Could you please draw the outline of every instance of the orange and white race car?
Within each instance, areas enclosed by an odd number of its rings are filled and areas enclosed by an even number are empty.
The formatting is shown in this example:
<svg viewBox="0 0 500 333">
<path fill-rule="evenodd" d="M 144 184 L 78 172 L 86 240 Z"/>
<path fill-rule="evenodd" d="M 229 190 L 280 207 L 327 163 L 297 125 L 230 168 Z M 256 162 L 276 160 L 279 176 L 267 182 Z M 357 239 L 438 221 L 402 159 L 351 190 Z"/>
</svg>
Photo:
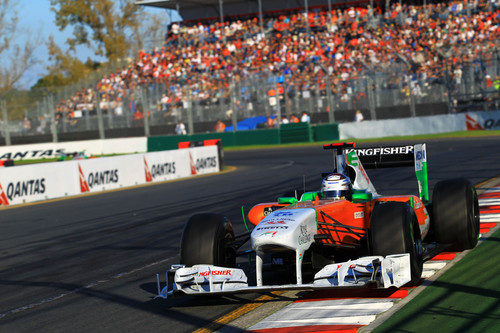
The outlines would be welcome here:
<svg viewBox="0 0 500 333">
<path fill-rule="evenodd" d="M 281 289 L 316 289 L 346 287 L 370 287 L 385 288 L 417 283 L 421 278 L 423 262 L 444 249 L 463 250 L 473 248 L 477 243 L 479 232 L 479 212 L 477 195 L 471 183 L 464 179 L 455 179 L 438 182 L 434 187 L 432 202 L 429 201 L 426 148 L 424 144 L 408 146 L 356 148 L 356 143 L 335 143 L 323 146 L 334 153 L 334 171 L 325 174 L 321 191 L 304 193 L 300 196 L 278 198 L 277 202 L 257 204 L 248 212 L 248 219 L 254 226 L 253 230 L 235 236 L 231 223 L 225 216 L 209 213 L 193 215 L 185 225 L 181 243 L 181 264 L 172 266 L 166 275 L 166 286 L 162 288 L 157 274 L 159 298 L 174 294 L 207 294 L 245 292 Z M 383 196 L 376 191 L 365 170 L 369 168 L 404 167 L 414 166 L 419 190 L 418 195 Z M 265 274 L 268 267 L 273 273 L 281 269 L 288 272 L 289 283 L 276 282 Z M 236 264 L 236 256 L 255 256 L 251 266 Z M 240 247 L 250 240 L 251 250 L 239 252 Z"/>
</svg>

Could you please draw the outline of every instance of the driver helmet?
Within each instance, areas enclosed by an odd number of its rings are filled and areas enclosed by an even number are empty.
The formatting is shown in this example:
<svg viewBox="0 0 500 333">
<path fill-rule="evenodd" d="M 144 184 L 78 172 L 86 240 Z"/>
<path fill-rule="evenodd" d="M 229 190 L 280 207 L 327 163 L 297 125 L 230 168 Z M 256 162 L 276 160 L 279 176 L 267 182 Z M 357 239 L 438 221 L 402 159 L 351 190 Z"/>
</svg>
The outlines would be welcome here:
<svg viewBox="0 0 500 333">
<path fill-rule="evenodd" d="M 332 173 L 323 179 L 321 191 L 322 197 L 325 199 L 350 199 L 352 194 L 352 185 L 350 179 L 346 176 L 342 174 L 338 173 Z"/>
</svg>

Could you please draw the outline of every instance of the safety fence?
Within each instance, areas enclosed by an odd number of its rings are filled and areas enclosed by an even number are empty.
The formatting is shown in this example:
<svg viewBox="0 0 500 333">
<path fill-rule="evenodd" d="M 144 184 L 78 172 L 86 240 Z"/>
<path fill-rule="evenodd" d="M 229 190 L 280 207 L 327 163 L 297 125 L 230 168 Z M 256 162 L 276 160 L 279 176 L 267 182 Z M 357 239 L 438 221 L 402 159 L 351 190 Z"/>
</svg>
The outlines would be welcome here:
<svg viewBox="0 0 500 333">
<path fill-rule="evenodd" d="M 475 110 L 496 110 L 500 109 L 499 55 L 495 53 L 486 58 L 481 58 L 457 68 L 445 67 L 438 77 L 430 77 L 414 72 L 403 64 L 394 65 L 387 71 L 377 72 L 368 68 L 357 76 L 339 77 L 330 73 L 331 69 L 317 65 L 317 78 L 304 82 L 297 82 L 287 75 L 277 75 L 269 71 L 245 77 L 237 77 L 228 85 L 207 92 L 200 86 L 189 84 L 175 90 L 162 83 L 139 85 L 120 98 L 108 100 L 91 88 L 76 93 L 70 89 L 62 89 L 56 93 L 42 92 L 36 102 L 29 105 L 13 105 L 1 100 L 2 118 L 2 138 L 5 144 L 18 143 L 33 137 L 42 137 L 47 141 L 63 141 L 69 138 L 81 139 L 174 134 L 177 122 L 183 122 L 186 134 L 214 132 L 217 120 L 238 131 L 237 122 L 249 118 L 266 116 L 291 119 L 307 112 L 314 124 L 354 121 L 358 110 L 365 120 L 389 119 L 447 114 Z M 23 108 L 25 119 L 9 119 L 7 111 L 13 108 Z M 281 127 L 281 121 L 276 121 L 274 126 Z"/>
</svg>

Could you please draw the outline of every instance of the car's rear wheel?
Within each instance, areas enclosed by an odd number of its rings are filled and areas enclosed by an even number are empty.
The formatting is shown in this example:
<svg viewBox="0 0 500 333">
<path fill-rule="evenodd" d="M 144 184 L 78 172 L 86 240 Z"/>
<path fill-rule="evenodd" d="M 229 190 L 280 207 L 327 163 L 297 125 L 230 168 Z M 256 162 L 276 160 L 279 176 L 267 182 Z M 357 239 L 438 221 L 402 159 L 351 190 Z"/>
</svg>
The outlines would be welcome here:
<svg viewBox="0 0 500 333">
<path fill-rule="evenodd" d="M 479 229 L 479 208 L 477 194 L 474 187 L 467 179 L 452 179 L 439 182 L 435 185 L 433 192 L 432 205 L 432 218 L 431 225 L 433 229 L 436 241 L 443 244 L 450 244 L 452 250 L 459 251 L 474 248 L 478 241 Z"/>
<path fill-rule="evenodd" d="M 226 267 L 235 267 L 235 251 L 231 246 L 234 240 L 234 232 L 231 222 L 225 217 L 219 214 L 205 213 L 195 215 L 190 218 L 186 224 L 182 235 L 180 256 L 181 264 L 188 266 L 192 266 L 198 264 L 205 264 Z"/>
<path fill-rule="evenodd" d="M 388 202 L 375 204 L 370 220 L 370 245 L 372 254 L 385 256 L 393 254 L 410 253 L 411 275 L 411 284 L 416 284 L 421 278 L 423 262 L 423 256 L 421 236 L 417 220 L 412 208 L 407 203 L 399 202 Z"/>
</svg>

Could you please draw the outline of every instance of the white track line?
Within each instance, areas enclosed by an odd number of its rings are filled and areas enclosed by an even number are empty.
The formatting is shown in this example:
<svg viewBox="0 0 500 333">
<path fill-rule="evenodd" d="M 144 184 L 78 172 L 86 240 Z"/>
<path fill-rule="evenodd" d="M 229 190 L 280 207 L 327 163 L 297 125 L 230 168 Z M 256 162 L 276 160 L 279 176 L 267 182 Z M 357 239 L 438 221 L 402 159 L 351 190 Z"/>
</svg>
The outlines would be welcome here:
<svg viewBox="0 0 500 333">
<path fill-rule="evenodd" d="M 487 206 L 500 205 L 500 198 L 488 198 L 484 199 L 479 199 L 479 206 Z"/>
<path fill-rule="evenodd" d="M 97 286 L 111 281 L 117 279 L 133 274 L 140 271 L 151 267 L 157 265 L 170 261 L 176 257 L 170 257 L 132 270 L 130 271 L 116 274 L 108 278 L 94 282 L 67 292 L 63 293 L 44 299 L 38 301 L 24 306 L 9 310 L 0 314 L 0 319 L 7 316 L 27 310 L 32 309 L 39 306 L 62 298 L 66 296 L 78 293 L 83 290 L 93 288 Z"/>
<path fill-rule="evenodd" d="M 389 299 L 342 299 L 334 300 L 293 303 L 268 317 L 250 328 L 250 330 L 254 330 L 266 328 L 273 328 L 297 326 L 324 325 L 343 325 L 347 324 L 356 325 L 365 325 L 375 319 L 376 315 L 387 310 L 393 306 L 393 300 Z"/>
<path fill-rule="evenodd" d="M 486 214 L 484 213 L 480 215 L 480 222 L 500 222 L 500 213 L 490 214 Z"/>
</svg>

